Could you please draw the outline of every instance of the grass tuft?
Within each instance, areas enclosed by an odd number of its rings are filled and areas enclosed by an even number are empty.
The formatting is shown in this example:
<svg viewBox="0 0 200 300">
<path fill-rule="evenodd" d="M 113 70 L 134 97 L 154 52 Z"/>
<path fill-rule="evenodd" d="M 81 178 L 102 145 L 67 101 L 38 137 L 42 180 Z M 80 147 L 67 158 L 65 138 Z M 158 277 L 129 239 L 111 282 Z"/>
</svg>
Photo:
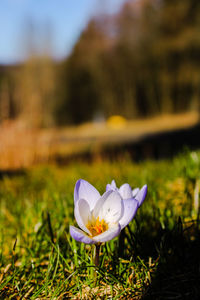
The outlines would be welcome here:
<svg viewBox="0 0 200 300">
<path fill-rule="evenodd" d="M 200 244 L 199 195 L 198 184 L 200 176 L 200 152 L 185 152 L 170 160 L 165 160 L 157 162 L 147 161 L 135 164 L 127 159 L 114 162 L 102 161 L 91 164 L 79 163 L 60 168 L 53 166 L 44 166 L 31 169 L 20 175 L 12 177 L 4 176 L 0 182 L 0 299 L 200 299 L 200 293 Z M 133 188 L 147 183 L 149 188 L 147 198 L 134 219 L 121 233 L 119 237 L 107 243 L 101 247 L 99 268 L 94 265 L 92 259 L 93 250 L 91 246 L 78 243 L 69 236 L 69 224 L 75 224 L 73 213 L 73 191 L 75 183 L 79 178 L 84 178 L 93 184 L 102 194 L 105 190 L 106 184 L 114 178 L 119 186 L 125 182 L 130 183 Z"/>
</svg>

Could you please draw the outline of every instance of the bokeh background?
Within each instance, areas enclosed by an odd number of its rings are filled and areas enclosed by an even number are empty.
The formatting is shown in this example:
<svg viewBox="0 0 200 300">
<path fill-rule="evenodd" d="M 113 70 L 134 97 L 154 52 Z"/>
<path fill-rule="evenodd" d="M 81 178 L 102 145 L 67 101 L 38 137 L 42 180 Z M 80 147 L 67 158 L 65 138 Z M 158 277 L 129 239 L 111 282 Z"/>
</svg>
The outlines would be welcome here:
<svg viewBox="0 0 200 300">
<path fill-rule="evenodd" d="M 140 143 L 144 153 L 148 156 L 158 150 L 150 147 L 152 135 L 198 127 L 200 112 L 200 2 L 196 0 L 111 0 L 101 1 L 85 0 L 71 1 L 2 0 L 0 12 L 0 123 L 0 169 L 25 167 L 40 162 L 55 160 L 62 161 L 74 155 L 95 153 L 95 157 L 110 150 L 114 156 L 116 146 L 122 145 L 135 153 L 135 147 Z M 186 144 L 195 146 L 191 139 L 184 138 L 185 134 L 191 137 L 190 133 L 183 131 L 181 137 L 180 147 Z M 172 138 L 165 137 L 156 141 L 162 148 L 159 153 L 171 147 L 165 141 Z M 147 135 L 150 139 L 144 148 L 142 141 Z M 192 137 L 197 143 L 198 129 Z"/>
</svg>

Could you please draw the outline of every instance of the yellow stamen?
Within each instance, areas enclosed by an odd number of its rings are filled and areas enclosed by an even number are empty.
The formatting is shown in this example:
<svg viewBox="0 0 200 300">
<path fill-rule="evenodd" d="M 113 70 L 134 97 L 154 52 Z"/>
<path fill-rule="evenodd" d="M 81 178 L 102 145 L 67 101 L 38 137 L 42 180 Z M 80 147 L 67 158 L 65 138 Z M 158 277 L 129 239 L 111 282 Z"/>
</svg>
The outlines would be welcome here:
<svg viewBox="0 0 200 300">
<path fill-rule="evenodd" d="M 93 218 L 91 219 L 93 220 L 89 220 L 87 226 L 88 230 L 91 232 L 91 236 L 95 236 L 100 234 L 101 233 L 102 233 L 108 229 L 108 225 L 104 220 L 103 218 L 100 222 L 99 217 L 97 219 Z"/>
</svg>

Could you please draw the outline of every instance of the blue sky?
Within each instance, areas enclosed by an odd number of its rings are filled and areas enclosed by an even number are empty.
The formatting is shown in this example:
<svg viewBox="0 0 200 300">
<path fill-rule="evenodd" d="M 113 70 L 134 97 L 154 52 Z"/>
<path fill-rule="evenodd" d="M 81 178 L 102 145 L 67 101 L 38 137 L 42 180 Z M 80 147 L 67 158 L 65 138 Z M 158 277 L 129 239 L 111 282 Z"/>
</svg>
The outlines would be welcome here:
<svg viewBox="0 0 200 300">
<path fill-rule="evenodd" d="M 52 45 L 51 49 L 54 57 L 58 59 L 64 57 L 69 53 L 84 27 L 85 27 L 90 17 L 104 11 L 111 13 L 116 12 L 125 0 L 0 0 L 0 63 L 7 64 L 23 60 L 25 53 L 24 46 L 24 37 L 27 36 L 28 28 L 31 23 L 34 24 L 35 32 L 35 36 L 39 39 L 45 31 L 45 26 L 50 28 Z"/>
</svg>

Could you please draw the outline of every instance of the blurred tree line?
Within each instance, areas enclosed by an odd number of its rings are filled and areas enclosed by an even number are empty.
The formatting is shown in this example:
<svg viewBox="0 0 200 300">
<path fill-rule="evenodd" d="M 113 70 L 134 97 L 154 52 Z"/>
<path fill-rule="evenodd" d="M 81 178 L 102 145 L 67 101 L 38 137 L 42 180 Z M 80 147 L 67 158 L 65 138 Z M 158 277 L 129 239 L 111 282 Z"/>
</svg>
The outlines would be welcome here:
<svg viewBox="0 0 200 300">
<path fill-rule="evenodd" d="M 94 18 L 90 21 L 87 27 L 82 33 L 70 56 L 58 63 L 54 62 L 50 57 L 31 57 L 22 65 L 0 70 L 0 120 L 7 118 L 20 118 L 27 119 L 34 126 L 48 126 L 74 124 L 93 120 L 99 116 L 108 117 L 114 114 L 119 114 L 129 119 L 156 115 L 166 113 L 174 113 L 198 109 L 200 112 L 200 0 L 129 0 L 123 6 L 121 10 L 117 15 L 111 16 L 102 15 Z"/>
</svg>

